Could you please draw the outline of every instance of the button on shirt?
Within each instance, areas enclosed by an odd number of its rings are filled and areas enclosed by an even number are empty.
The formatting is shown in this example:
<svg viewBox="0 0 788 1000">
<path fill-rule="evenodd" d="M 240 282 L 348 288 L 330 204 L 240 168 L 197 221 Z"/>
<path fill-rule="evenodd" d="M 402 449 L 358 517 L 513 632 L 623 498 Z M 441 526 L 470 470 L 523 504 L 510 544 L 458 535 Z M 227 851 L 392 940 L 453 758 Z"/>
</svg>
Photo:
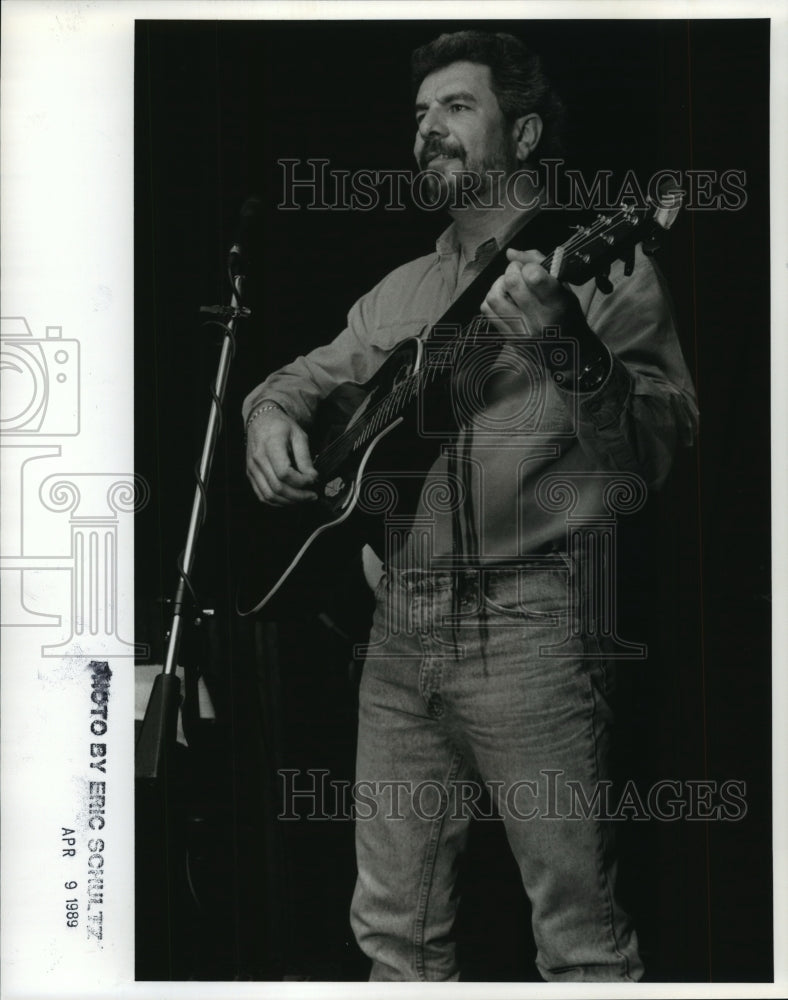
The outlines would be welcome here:
<svg viewBox="0 0 788 1000">
<path fill-rule="evenodd" d="M 493 357 L 469 351 L 468 370 L 457 374 L 468 400 L 467 418 L 457 440 L 454 460 L 439 456 L 428 474 L 427 484 L 451 480 L 458 496 L 463 495 L 462 540 L 455 537 L 458 519 L 430 502 L 431 492 L 425 489 L 419 511 L 421 523 L 428 525 L 429 543 L 407 556 L 408 565 L 441 565 L 458 550 L 483 563 L 502 564 L 531 553 L 566 548 L 568 512 L 575 518 L 609 514 L 602 477 L 588 474 L 598 472 L 632 472 L 652 488 L 660 485 L 668 473 L 676 446 L 693 442 L 697 419 L 694 392 L 676 334 L 669 297 L 657 266 L 637 248 L 633 273 L 626 277 L 620 260 L 610 268 L 611 293 L 601 293 L 593 280 L 574 289 L 588 325 L 612 353 L 613 365 L 607 380 L 592 393 L 579 394 L 558 387 L 540 359 L 552 346 L 538 330 L 507 339 Z M 318 403 L 342 383 L 365 384 L 404 338 L 424 336 L 526 220 L 521 216 L 475 247 L 464 261 L 454 224 L 437 239 L 435 251 L 396 268 L 351 308 L 346 329 L 334 340 L 272 374 L 244 401 L 244 420 L 261 399 L 275 401 L 304 427 L 309 427 Z M 568 481 L 575 497 L 570 511 L 549 509 L 537 487 L 546 475 Z"/>
</svg>

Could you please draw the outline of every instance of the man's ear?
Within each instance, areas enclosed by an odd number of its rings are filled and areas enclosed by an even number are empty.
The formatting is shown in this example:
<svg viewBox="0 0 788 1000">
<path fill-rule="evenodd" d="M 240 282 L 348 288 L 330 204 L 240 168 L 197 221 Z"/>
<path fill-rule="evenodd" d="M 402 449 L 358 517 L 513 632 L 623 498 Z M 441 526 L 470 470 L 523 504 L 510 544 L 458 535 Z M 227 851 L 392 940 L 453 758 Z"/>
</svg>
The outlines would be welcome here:
<svg viewBox="0 0 788 1000">
<path fill-rule="evenodd" d="M 518 161 L 522 163 L 526 162 L 536 148 L 540 140 L 543 128 L 542 120 L 538 114 L 533 113 L 518 118 L 514 123 L 512 133 Z"/>
</svg>

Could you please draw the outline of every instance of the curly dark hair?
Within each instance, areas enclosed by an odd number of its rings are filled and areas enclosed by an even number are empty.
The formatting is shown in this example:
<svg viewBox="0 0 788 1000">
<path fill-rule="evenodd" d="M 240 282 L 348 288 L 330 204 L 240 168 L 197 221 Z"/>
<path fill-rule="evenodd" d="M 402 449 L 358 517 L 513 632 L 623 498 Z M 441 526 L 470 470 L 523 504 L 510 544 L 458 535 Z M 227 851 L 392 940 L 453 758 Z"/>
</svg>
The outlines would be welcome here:
<svg viewBox="0 0 788 1000">
<path fill-rule="evenodd" d="M 491 72 L 493 89 L 507 123 L 511 123 L 523 115 L 535 113 L 542 119 L 543 133 L 534 157 L 535 162 L 562 154 L 566 113 L 563 103 L 544 74 L 539 56 L 529 50 L 521 40 L 510 34 L 467 30 L 442 35 L 413 51 L 411 59 L 411 80 L 414 97 L 426 76 L 455 62 L 464 61 L 488 66 Z"/>
</svg>

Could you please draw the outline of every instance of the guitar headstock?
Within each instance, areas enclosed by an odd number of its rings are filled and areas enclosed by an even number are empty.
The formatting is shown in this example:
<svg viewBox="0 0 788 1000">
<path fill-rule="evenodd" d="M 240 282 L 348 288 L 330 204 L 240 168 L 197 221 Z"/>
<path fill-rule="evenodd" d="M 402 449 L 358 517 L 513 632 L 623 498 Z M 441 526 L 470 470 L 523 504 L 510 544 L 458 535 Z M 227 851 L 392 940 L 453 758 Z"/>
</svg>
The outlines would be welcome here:
<svg viewBox="0 0 788 1000">
<path fill-rule="evenodd" d="M 684 192 L 678 188 L 659 192 L 656 200 L 643 207 L 624 203 L 617 211 L 599 214 L 594 222 L 586 226 L 578 226 L 568 241 L 555 249 L 542 263 L 554 278 L 571 284 L 580 285 L 595 277 L 601 289 L 607 293 L 612 287 L 606 277 L 613 261 L 619 259 L 624 261 L 626 274 L 631 272 L 636 243 L 642 243 L 644 253 L 651 254 L 659 247 L 662 234 L 674 224 L 683 201 Z"/>
</svg>

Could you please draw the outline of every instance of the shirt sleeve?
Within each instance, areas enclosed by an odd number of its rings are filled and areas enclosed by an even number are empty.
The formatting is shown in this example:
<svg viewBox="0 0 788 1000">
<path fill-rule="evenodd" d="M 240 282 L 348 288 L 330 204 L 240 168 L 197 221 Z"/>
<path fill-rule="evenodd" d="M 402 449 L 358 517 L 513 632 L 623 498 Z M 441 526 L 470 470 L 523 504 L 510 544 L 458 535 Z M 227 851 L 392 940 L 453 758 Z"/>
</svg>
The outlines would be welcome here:
<svg viewBox="0 0 788 1000">
<path fill-rule="evenodd" d="M 292 362 L 272 374 L 245 398 L 242 408 L 244 423 L 252 411 L 263 399 L 276 402 L 302 426 L 308 427 L 319 402 L 330 394 L 340 384 L 351 382 L 360 385 L 368 381 L 389 353 L 382 345 L 376 344 L 370 335 L 378 324 L 380 284 L 356 302 L 348 314 L 346 328 L 331 342 L 315 349 L 306 356 L 299 356 Z"/>
<path fill-rule="evenodd" d="M 698 413 L 694 389 L 681 350 L 675 327 L 669 294 L 656 264 L 639 249 L 631 276 L 623 276 L 623 264 L 610 273 L 615 288 L 608 295 L 594 289 L 586 311 L 587 324 L 610 350 L 613 361 L 608 378 L 596 391 L 580 398 L 578 409 L 578 439 L 583 450 L 603 469 L 632 471 L 642 476 L 650 487 L 658 488 L 667 477 L 677 445 L 692 445 L 697 431 Z"/>
</svg>

